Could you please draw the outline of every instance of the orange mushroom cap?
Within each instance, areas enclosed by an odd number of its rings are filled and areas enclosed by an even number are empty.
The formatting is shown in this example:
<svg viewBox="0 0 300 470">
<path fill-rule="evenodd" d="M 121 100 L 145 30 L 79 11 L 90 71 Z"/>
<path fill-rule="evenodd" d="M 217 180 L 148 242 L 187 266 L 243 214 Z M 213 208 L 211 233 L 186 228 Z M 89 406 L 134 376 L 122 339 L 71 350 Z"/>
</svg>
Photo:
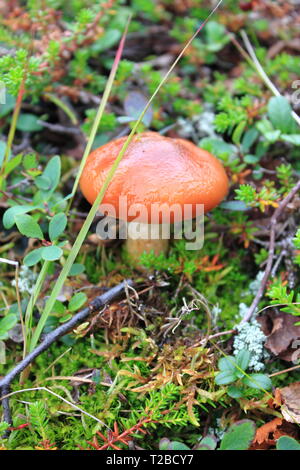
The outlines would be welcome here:
<svg viewBox="0 0 300 470">
<path fill-rule="evenodd" d="M 134 136 L 126 151 L 103 198 L 102 204 L 110 204 L 114 206 L 117 217 L 124 217 L 119 208 L 120 196 L 126 196 L 128 208 L 134 204 L 142 204 L 147 208 L 148 219 L 139 219 L 140 222 L 146 222 L 150 223 L 151 207 L 154 203 L 161 204 L 167 203 L 169 207 L 175 204 L 193 204 L 193 217 L 196 212 L 196 204 L 204 204 L 204 212 L 209 211 L 220 203 L 228 192 L 228 179 L 222 164 L 213 155 L 184 139 L 175 139 L 162 136 L 154 132 L 147 132 Z M 86 199 L 93 204 L 103 184 L 112 165 L 128 137 L 122 137 L 106 144 L 95 150 L 89 155 L 80 179 L 81 190 Z M 136 220 L 136 216 L 126 216 L 127 221 Z"/>
</svg>

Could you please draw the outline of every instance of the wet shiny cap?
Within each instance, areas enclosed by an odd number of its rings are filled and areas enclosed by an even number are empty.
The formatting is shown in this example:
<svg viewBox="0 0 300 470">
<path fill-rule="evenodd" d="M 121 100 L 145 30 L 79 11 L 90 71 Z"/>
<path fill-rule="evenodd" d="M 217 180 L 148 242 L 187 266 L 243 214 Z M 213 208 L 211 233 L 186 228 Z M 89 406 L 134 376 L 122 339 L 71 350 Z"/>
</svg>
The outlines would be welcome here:
<svg viewBox="0 0 300 470">
<path fill-rule="evenodd" d="M 145 132 L 135 136 L 126 151 L 107 189 L 99 210 L 117 218 L 129 221 L 134 220 L 142 222 L 155 222 L 151 216 L 151 210 L 158 206 L 169 207 L 171 214 L 171 222 L 196 217 L 196 204 L 203 204 L 205 213 L 217 206 L 224 198 L 228 191 L 228 178 L 222 165 L 217 158 L 188 141 L 184 139 L 175 139 L 162 136 L 158 133 L 152 132 Z M 83 194 L 88 201 L 93 204 L 103 184 L 112 165 L 125 142 L 127 137 L 123 137 L 108 143 L 93 151 L 88 158 L 80 179 L 80 187 Z M 172 213 L 171 209 L 174 204 L 181 208 L 185 205 L 192 205 L 189 210 Z M 165 222 L 164 217 L 160 214 L 159 223 Z M 108 204 L 113 206 L 114 211 L 109 211 Z"/>
</svg>

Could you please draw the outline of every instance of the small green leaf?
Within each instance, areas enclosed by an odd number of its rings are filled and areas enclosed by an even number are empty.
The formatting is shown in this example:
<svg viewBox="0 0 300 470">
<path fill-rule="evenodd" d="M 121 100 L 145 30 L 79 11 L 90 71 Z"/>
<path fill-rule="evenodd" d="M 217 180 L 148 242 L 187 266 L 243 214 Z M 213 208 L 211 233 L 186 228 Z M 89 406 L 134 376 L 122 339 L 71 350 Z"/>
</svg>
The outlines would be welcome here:
<svg viewBox="0 0 300 470">
<path fill-rule="evenodd" d="M 250 353 L 248 350 L 244 349 L 240 351 L 239 351 L 235 359 L 236 359 L 236 363 L 239 367 L 241 369 L 244 371 L 248 368 L 250 360 Z"/>
<path fill-rule="evenodd" d="M 159 443 L 159 449 L 162 450 L 190 450 L 190 448 L 183 443 L 178 441 L 171 441 L 167 438 L 162 438 Z"/>
<path fill-rule="evenodd" d="M 229 384 L 237 380 L 235 373 L 229 370 L 227 370 L 217 374 L 215 378 L 215 381 L 217 385 L 225 385 Z"/>
<path fill-rule="evenodd" d="M 232 385 L 233 386 L 229 386 L 227 390 L 227 394 L 231 397 L 237 399 L 237 398 L 241 398 L 243 395 L 242 389 L 236 386 Z"/>
<path fill-rule="evenodd" d="M 222 357 L 218 362 L 218 366 L 221 371 L 227 371 L 227 370 L 235 372 L 236 370 L 235 364 L 236 360 L 234 356 L 225 356 L 227 357 Z"/>
<path fill-rule="evenodd" d="M 15 168 L 21 164 L 22 160 L 22 154 L 18 154 L 13 158 L 10 159 L 7 164 L 5 168 L 5 175 L 7 175 L 12 172 Z"/>
<path fill-rule="evenodd" d="M 66 322 L 72 318 L 72 314 L 70 312 L 69 314 L 65 315 L 59 319 L 59 323 L 62 323 Z"/>
<path fill-rule="evenodd" d="M 18 320 L 17 316 L 14 314 L 9 314 L 4 317 L 0 319 L 0 339 L 5 339 L 5 337 L 8 331 L 9 331 L 17 324 Z"/>
<path fill-rule="evenodd" d="M 38 117 L 33 114 L 27 113 L 22 113 L 19 118 L 17 124 L 17 129 L 24 132 L 36 132 L 41 130 L 44 128 L 36 121 L 38 121 Z"/>
<path fill-rule="evenodd" d="M 295 132 L 296 125 L 294 120 L 291 114 L 292 110 L 290 104 L 286 98 L 281 96 L 273 97 L 269 100 L 268 107 L 268 115 L 275 129 L 279 129 L 283 133 L 289 134 Z"/>
<path fill-rule="evenodd" d="M 75 276 L 81 274 L 85 271 L 85 266 L 81 264 L 77 263 L 74 263 L 69 273 L 69 276 Z"/>
<path fill-rule="evenodd" d="M 200 443 L 196 445 L 195 450 L 215 450 L 217 445 L 217 441 L 215 437 L 212 435 L 208 435 L 201 439 Z"/>
<path fill-rule="evenodd" d="M 5 432 L 10 425 L 7 422 L 3 421 L 0 424 L 0 436 Z"/>
<path fill-rule="evenodd" d="M 245 154 L 244 161 L 249 164 L 253 164 L 257 163 L 260 159 L 261 158 L 255 155 L 247 154 L 246 156 Z"/>
<path fill-rule="evenodd" d="M 33 210 L 37 208 L 37 206 L 27 205 L 22 206 L 18 205 L 10 208 L 5 211 L 3 218 L 3 224 L 6 229 L 10 229 L 15 223 L 15 216 L 16 216 L 20 214 L 24 214 Z"/>
<path fill-rule="evenodd" d="M 53 307 L 53 312 L 58 314 L 63 315 L 65 314 L 66 308 L 62 302 L 58 300 L 56 300 Z"/>
<path fill-rule="evenodd" d="M 51 189 L 51 183 L 52 183 L 50 178 L 44 175 L 39 175 L 34 180 L 37 187 L 42 190 L 47 191 L 50 189 Z"/>
<path fill-rule="evenodd" d="M 190 450 L 190 448 L 183 443 L 178 441 L 171 441 L 170 445 L 169 450 Z"/>
<path fill-rule="evenodd" d="M 58 259 L 62 256 L 63 252 L 62 249 L 56 246 L 52 245 L 53 246 L 48 246 L 42 249 L 42 254 L 41 252 L 42 258 L 43 259 L 49 261 L 53 261 Z"/>
<path fill-rule="evenodd" d="M 26 214 L 20 214 L 16 216 L 15 217 L 15 221 L 18 228 L 22 235 L 24 235 L 29 238 L 35 238 L 43 240 L 44 236 L 42 231 L 39 225 L 32 216 L 30 216 Z"/>
<path fill-rule="evenodd" d="M 252 374 L 248 377 L 244 377 L 243 379 L 243 383 L 248 386 L 255 389 L 260 389 L 267 390 L 272 388 L 272 382 L 270 378 L 266 375 L 262 374 Z"/>
<path fill-rule="evenodd" d="M 91 50 L 97 55 L 101 52 L 111 48 L 112 47 L 120 40 L 121 34 L 119 30 L 115 29 L 110 29 L 104 33 L 101 37 L 101 38 L 96 40 L 91 47 Z"/>
<path fill-rule="evenodd" d="M 26 154 L 23 158 L 23 165 L 26 171 L 27 170 L 32 169 L 37 167 L 37 164 L 36 155 L 32 153 L 28 154 Z"/>
<path fill-rule="evenodd" d="M 34 265 L 38 263 L 42 258 L 42 254 L 43 248 L 39 248 L 32 251 L 26 255 L 23 261 L 25 265 L 29 267 Z"/>
<path fill-rule="evenodd" d="M 67 218 L 65 214 L 61 212 L 61 213 L 56 214 L 51 220 L 49 226 L 49 236 L 51 241 L 53 241 L 57 239 L 64 231 L 66 227 L 67 223 Z"/>
<path fill-rule="evenodd" d="M 288 436 L 281 436 L 277 441 L 276 445 L 276 449 L 279 450 L 300 450 L 300 443 L 293 438 L 292 438 Z"/>
<path fill-rule="evenodd" d="M 255 426 L 253 422 L 249 420 L 241 420 L 232 425 L 226 433 L 223 438 L 220 446 L 220 450 L 245 450 L 249 449 L 249 447 L 255 435 Z"/>
<path fill-rule="evenodd" d="M 252 145 L 253 145 L 259 134 L 257 130 L 253 126 L 252 128 L 246 131 L 243 137 L 242 142 L 242 152 L 245 153 L 249 152 L 250 149 Z"/>
<path fill-rule="evenodd" d="M 49 190 L 45 191 L 46 190 L 41 190 L 42 193 L 44 197 L 49 197 L 56 188 L 58 184 L 60 179 L 61 169 L 61 161 L 59 156 L 55 156 L 50 159 L 50 160 L 46 166 L 46 167 L 42 175 L 42 176 L 46 178 L 51 182 Z"/>
<path fill-rule="evenodd" d="M 281 137 L 281 139 L 296 146 L 300 146 L 300 134 L 292 134 L 288 135 L 286 134 L 282 134 Z"/>
<path fill-rule="evenodd" d="M 246 126 L 247 122 L 245 121 L 241 121 L 236 127 L 234 131 L 232 137 L 232 141 L 235 143 L 233 144 L 239 145 L 241 140 L 241 137 Z"/>
<path fill-rule="evenodd" d="M 71 299 L 68 306 L 69 311 L 73 312 L 74 311 L 78 310 L 82 305 L 84 305 L 87 300 L 87 296 L 83 292 L 79 292 L 75 294 Z"/>
</svg>

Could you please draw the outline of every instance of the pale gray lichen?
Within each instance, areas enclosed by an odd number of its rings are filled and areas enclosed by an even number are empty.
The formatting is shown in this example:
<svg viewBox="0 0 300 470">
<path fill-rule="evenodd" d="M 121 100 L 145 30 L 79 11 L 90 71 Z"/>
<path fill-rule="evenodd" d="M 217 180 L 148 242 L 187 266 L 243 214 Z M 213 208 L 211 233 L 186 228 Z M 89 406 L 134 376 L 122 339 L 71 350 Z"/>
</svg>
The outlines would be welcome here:
<svg viewBox="0 0 300 470">
<path fill-rule="evenodd" d="M 19 291 L 23 293 L 28 293 L 30 296 L 34 290 L 35 283 L 37 276 L 30 268 L 25 265 L 23 265 L 20 269 L 18 280 L 18 287 Z M 12 286 L 16 286 L 16 282 L 14 279 L 12 282 Z"/>
<path fill-rule="evenodd" d="M 177 120 L 178 130 L 179 135 L 184 138 L 188 138 L 197 141 L 204 137 L 216 138 L 218 136 L 215 132 L 215 124 L 214 126 L 215 115 L 212 111 L 212 107 L 208 105 L 204 105 L 204 111 L 200 114 L 194 115 L 191 119 L 186 119 L 181 117 Z"/>
<path fill-rule="evenodd" d="M 249 290 L 253 295 L 257 295 L 256 294 L 260 287 L 262 279 L 263 279 L 265 272 L 263 271 L 259 271 L 256 277 L 249 285 Z"/>
<path fill-rule="evenodd" d="M 237 355 L 239 351 L 245 349 L 249 351 L 251 355 L 250 359 L 249 368 L 254 371 L 260 371 L 265 368 L 265 360 L 270 356 L 264 348 L 264 344 L 266 340 L 266 337 L 262 331 L 260 325 L 256 320 L 253 320 L 249 323 L 245 322 L 236 326 L 236 329 L 238 332 L 234 339 L 233 347 L 234 351 L 234 355 Z"/>
</svg>

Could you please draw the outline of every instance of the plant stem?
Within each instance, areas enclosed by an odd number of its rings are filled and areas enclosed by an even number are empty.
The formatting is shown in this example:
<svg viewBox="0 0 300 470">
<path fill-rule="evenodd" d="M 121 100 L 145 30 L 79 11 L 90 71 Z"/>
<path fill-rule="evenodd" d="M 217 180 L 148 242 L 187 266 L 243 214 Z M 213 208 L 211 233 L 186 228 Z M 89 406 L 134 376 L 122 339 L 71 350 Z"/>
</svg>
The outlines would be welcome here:
<svg viewBox="0 0 300 470">
<path fill-rule="evenodd" d="M 26 69 L 24 75 L 24 76 L 20 87 L 16 103 L 14 110 L 10 127 L 5 151 L 4 158 L 0 172 L 0 190 L 4 189 L 3 186 L 6 174 L 6 168 L 9 158 L 11 151 L 12 145 L 16 130 L 16 127 L 21 108 L 23 98 L 25 91 L 25 84 L 27 73 Z"/>
<path fill-rule="evenodd" d="M 42 267 L 35 284 L 34 290 L 31 296 L 27 305 L 25 316 L 25 332 L 26 338 L 24 338 L 23 359 L 27 352 L 27 345 L 30 343 L 32 330 L 32 324 L 33 310 L 40 293 L 48 271 L 51 261 L 45 261 Z"/>
</svg>

